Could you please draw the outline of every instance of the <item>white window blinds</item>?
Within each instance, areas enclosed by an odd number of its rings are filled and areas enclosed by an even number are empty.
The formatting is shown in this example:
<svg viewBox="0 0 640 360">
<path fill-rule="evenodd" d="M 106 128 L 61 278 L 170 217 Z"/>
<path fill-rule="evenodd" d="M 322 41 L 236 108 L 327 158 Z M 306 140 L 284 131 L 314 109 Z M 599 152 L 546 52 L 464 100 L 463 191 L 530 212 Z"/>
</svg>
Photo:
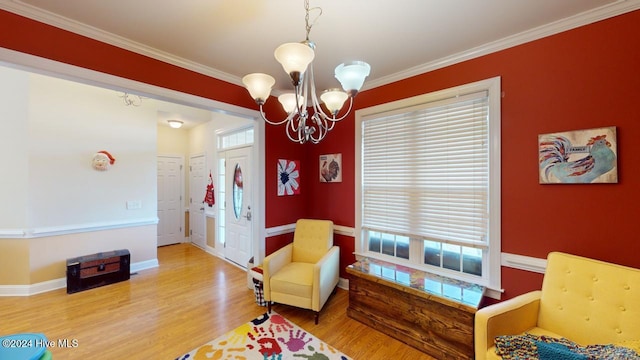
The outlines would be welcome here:
<svg viewBox="0 0 640 360">
<path fill-rule="evenodd" d="M 364 117 L 362 123 L 362 225 L 365 229 L 448 243 L 484 247 L 488 246 L 489 190 L 489 145 L 488 94 L 485 91 Z"/>
</svg>

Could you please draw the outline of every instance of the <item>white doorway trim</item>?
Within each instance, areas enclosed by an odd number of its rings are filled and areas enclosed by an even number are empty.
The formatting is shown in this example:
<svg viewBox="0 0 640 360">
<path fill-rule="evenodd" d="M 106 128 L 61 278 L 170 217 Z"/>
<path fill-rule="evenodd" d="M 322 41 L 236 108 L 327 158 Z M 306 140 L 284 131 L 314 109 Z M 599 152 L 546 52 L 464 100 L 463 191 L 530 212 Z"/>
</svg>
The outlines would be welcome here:
<svg viewBox="0 0 640 360">
<path fill-rule="evenodd" d="M 253 255 L 253 205 L 253 193 L 256 179 L 253 175 L 253 144 L 245 146 L 237 147 L 225 150 L 225 196 L 224 200 L 226 204 L 225 213 L 225 236 L 224 257 L 229 260 L 245 267 Z M 240 177 L 241 185 L 237 186 L 236 171 Z M 235 192 L 238 187 L 239 191 Z"/>
<path fill-rule="evenodd" d="M 225 113 L 254 120 L 254 152 L 255 167 L 259 171 L 254 173 L 256 178 L 265 179 L 265 124 L 260 119 L 258 111 L 210 99 L 152 85 L 48 59 L 0 47 L 0 65 L 64 79 L 117 91 L 132 92 L 143 96 L 217 112 Z M 254 194 L 255 203 L 254 222 L 254 245 L 253 249 L 256 263 L 260 263 L 264 257 L 265 251 L 265 186 L 264 181 L 258 181 L 257 190 Z"/>
<path fill-rule="evenodd" d="M 207 157 L 204 153 L 193 154 L 189 158 L 189 209 L 190 239 L 191 243 L 199 247 L 208 252 L 211 251 L 207 248 L 206 237 L 207 232 L 206 223 L 204 197 L 206 181 Z"/>
<path fill-rule="evenodd" d="M 216 160 L 217 170 L 215 183 L 221 189 L 220 182 L 225 180 L 221 175 L 220 167 L 224 166 L 222 160 L 226 159 L 227 151 L 245 147 L 251 147 L 252 164 L 251 169 L 252 174 L 258 174 L 253 176 L 252 186 L 253 198 L 251 227 L 252 237 L 250 257 L 254 257 L 254 264 L 260 264 L 265 255 L 265 222 L 265 208 L 263 199 L 265 191 L 264 172 L 265 155 L 263 150 L 264 146 L 264 138 L 257 137 L 258 131 L 264 134 L 264 122 L 260 119 L 253 119 L 250 123 L 242 123 L 224 126 L 216 129 L 216 141 L 217 145 Z M 222 145 L 222 139 L 227 136 L 235 133 L 239 134 L 252 128 L 254 133 L 253 142 L 248 142 L 240 141 L 233 145 L 226 147 Z M 216 225 L 217 242 L 220 246 L 215 254 L 225 259 L 225 251 L 222 245 L 218 240 L 223 238 L 222 234 L 225 230 L 227 224 L 223 224 L 219 221 Z M 219 192 L 220 202 L 225 200 L 223 195 L 232 190 L 225 186 L 225 193 Z M 216 213 L 218 218 L 222 217 L 221 212 L 222 208 L 218 207 Z M 248 264 L 235 264 L 244 268 Z"/>
</svg>

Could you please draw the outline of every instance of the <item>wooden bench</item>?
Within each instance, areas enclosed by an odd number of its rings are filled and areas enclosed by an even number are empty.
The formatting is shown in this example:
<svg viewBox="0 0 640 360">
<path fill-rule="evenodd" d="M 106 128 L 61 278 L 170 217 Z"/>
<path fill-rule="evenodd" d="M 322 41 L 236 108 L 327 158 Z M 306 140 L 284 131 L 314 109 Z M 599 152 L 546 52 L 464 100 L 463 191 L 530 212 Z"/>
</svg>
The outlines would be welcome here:
<svg viewBox="0 0 640 360">
<path fill-rule="evenodd" d="M 350 275 L 348 316 L 416 348 L 438 359 L 474 359 L 474 354 L 474 317 L 484 293 L 484 287 L 450 279 L 421 271 L 369 258 L 363 258 L 346 268 Z"/>
</svg>

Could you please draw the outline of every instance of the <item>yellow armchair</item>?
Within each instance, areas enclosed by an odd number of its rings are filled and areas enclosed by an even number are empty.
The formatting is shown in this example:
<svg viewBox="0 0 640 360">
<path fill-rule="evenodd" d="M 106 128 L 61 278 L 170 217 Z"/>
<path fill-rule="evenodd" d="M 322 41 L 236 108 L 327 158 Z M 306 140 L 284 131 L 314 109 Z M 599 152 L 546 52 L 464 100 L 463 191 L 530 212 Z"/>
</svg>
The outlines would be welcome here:
<svg viewBox="0 0 640 360">
<path fill-rule="evenodd" d="M 339 278 L 339 247 L 333 245 L 333 221 L 324 220 L 299 219 L 296 224 L 293 242 L 266 257 L 263 264 L 264 286 L 264 295 L 270 314 L 272 302 L 289 305 L 312 310 L 315 312 L 315 323 L 317 324 L 320 311 L 337 285 Z"/>
<path fill-rule="evenodd" d="M 640 270 L 559 252 L 551 252 L 549 256 L 541 290 L 531 292 L 479 310 L 475 316 L 475 327 L 474 336 L 476 359 L 501 359 L 495 352 L 494 340 L 496 336 L 521 334 L 544 335 L 556 338 L 565 338 L 581 345 L 614 344 L 631 347 L 627 344 L 640 340 Z"/>
</svg>

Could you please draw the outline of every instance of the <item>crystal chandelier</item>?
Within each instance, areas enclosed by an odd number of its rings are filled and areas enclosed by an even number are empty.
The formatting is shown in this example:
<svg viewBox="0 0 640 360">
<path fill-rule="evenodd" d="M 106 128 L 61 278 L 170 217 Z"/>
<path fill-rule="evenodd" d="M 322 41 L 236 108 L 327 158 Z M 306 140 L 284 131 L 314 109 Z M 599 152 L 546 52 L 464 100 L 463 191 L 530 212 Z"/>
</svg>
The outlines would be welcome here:
<svg viewBox="0 0 640 360">
<path fill-rule="evenodd" d="M 356 61 L 338 65 L 335 70 L 335 76 L 341 84 L 343 89 L 333 88 L 322 92 L 320 98 L 327 111 L 322 109 L 316 93 L 313 68 L 313 61 L 315 54 L 315 45 L 309 38 L 309 34 L 313 25 L 309 23 L 309 11 L 319 11 L 314 21 L 323 13 L 319 7 L 309 9 L 309 0 L 305 0 L 305 6 L 306 40 L 299 43 L 286 43 L 278 47 L 274 53 L 276 59 L 290 77 L 294 88 L 294 92 L 281 94 L 278 99 L 288 115 L 284 120 L 278 121 L 268 120 L 263 110 L 263 105 L 268 99 L 275 81 L 272 76 L 260 73 L 254 73 L 244 76 L 242 80 L 252 97 L 259 106 L 261 116 L 263 120 L 272 125 L 279 125 L 286 124 L 286 135 L 293 141 L 302 144 L 310 141 L 315 144 L 321 141 L 334 126 L 336 122 L 345 118 L 351 110 L 354 98 L 363 85 L 365 78 L 370 74 L 370 65 L 364 62 Z M 348 99 L 350 108 L 340 117 L 336 117 Z"/>
</svg>

